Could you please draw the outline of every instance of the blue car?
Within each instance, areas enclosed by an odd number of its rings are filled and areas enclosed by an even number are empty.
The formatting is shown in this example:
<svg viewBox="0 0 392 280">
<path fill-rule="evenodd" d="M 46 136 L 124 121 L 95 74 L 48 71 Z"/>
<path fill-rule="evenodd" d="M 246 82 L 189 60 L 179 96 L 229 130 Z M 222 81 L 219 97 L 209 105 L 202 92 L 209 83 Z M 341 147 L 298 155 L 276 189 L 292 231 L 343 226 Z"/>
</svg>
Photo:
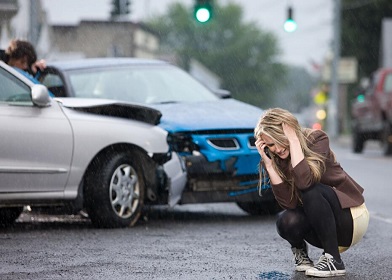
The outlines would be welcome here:
<svg viewBox="0 0 392 280">
<path fill-rule="evenodd" d="M 178 156 L 182 163 L 185 180 L 168 177 L 166 180 L 176 181 L 175 187 L 170 190 L 158 187 L 147 190 L 145 204 L 153 205 L 227 202 L 236 202 L 240 208 L 251 214 L 274 213 L 279 209 L 267 181 L 259 191 L 258 186 L 259 177 L 258 168 L 260 157 L 255 146 L 253 131 L 258 120 L 263 111 L 259 108 L 233 99 L 226 91 L 213 92 L 207 88 L 180 68 L 164 61 L 129 58 L 93 58 L 69 61 L 56 61 L 48 63 L 48 68 L 41 74 L 40 81 L 57 97 L 98 98 L 118 100 L 153 108 L 161 112 L 162 116 L 158 125 L 168 132 L 168 139 L 173 155 Z M 178 174 L 172 177 L 183 178 L 183 174 Z"/>
</svg>

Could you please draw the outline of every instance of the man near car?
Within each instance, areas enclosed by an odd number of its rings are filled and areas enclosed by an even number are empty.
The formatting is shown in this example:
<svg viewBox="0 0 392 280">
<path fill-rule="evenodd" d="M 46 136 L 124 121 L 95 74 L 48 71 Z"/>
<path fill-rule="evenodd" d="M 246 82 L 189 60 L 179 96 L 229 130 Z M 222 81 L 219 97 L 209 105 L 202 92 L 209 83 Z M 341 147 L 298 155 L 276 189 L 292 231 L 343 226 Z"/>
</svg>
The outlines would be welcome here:
<svg viewBox="0 0 392 280">
<path fill-rule="evenodd" d="M 30 42 L 17 39 L 13 39 L 9 44 L 6 50 L 0 50 L 0 57 L 4 62 L 13 67 L 26 72 L 30 74 L 34 79 L 36 74 L 40 71 L 44 70 L 46 68 L 46 64 L 45 60 L 41 59 L 42 60 L 37 60 L 37 55 L 35 50 L 33 46 Z"/>
<path fill-rule="evenodd" d="M 39 75 L 46 67 L 46 62 L 42 59 L 37 61 L 37 55 L 35 49 L 31 43 L 27 41 L 17 39 L 13 39 L 9 44 L 6 50 L 0 50 L 0 59 L 9 65 L 13 67 L 36 84 L 41 84 L 38 80 Z M 54 96 L 50 91 L 49 93 L 52 97 Z"/>
</svg>

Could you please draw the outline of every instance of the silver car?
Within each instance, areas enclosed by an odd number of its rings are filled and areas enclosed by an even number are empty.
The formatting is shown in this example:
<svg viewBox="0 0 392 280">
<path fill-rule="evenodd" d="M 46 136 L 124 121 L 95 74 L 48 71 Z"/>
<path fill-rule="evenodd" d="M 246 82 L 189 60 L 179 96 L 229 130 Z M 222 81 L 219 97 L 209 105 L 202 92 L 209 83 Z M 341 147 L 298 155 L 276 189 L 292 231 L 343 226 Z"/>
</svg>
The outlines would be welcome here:
<svg viewBox="0 0 392 280">
<path fill-rule="evenodd" d="M 1 129 L 0 144 L 0 225 L 7 226 L 16 220 L 21 213 L 24 205 L 39 206 L 53 206 L 81 202 L 95 227 L 122 227 L 133 225 L 139 218 L 145 200 L 153 201 L 157 199 L 157 192 L 165 193 L 169 202 L 176 203 L 185 183 L 183 169 L 177 157 L 171 155 L 167 140 L 167 132 L 156 125 L 160 121 L 161 113 L 154 109 L 110 100 L 78 99 L 53 99 L 49 97 L 47 87 L 32 82 L 22 74 L 0 61 L 0 125 Z"/>
</svg>

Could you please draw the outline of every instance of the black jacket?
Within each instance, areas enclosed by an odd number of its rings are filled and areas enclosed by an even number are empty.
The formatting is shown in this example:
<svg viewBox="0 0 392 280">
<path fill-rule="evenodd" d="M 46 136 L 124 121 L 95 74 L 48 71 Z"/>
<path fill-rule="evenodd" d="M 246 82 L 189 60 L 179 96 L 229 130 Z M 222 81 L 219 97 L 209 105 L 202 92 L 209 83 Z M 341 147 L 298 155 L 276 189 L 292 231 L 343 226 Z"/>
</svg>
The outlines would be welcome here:
<svg viewBox="0 0 392 280">
<path fill-rule="evenodd" d="M 6 54 L 5 55 L 5 50 L 0 49 L 0 60 L 6 62 L 7 63 L 8 58 Z"/>
</svg>

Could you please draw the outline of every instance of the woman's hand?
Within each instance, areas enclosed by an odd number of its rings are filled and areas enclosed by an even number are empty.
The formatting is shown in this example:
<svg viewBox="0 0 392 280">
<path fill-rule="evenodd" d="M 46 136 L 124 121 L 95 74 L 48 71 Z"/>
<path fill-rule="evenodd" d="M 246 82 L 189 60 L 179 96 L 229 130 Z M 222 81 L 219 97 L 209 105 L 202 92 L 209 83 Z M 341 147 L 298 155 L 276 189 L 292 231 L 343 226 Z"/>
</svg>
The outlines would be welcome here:
<svg viewBox="0 0 392 280">
<path fill-rule="evenodd" d="M 285 123 L 282 123 L 282 127 L 283 131 L 289 142 L 292 142 L 298 140 L 298 137 L 295 131 L 292 127 Z"/>
<path fill-rule="evenodd" d="M 290 153 L 291 157 L 291 161 L 292 167 L 295 167 L 298 163 L 304 159 L 304 154 L 299 140 L 294 128 L 284 123 L 282 123 L 282 127 L 283 131 L 289 142 Z"/>
<path fill-rule="evenodd" d="M 264 149 L 264 148 L 268 146 L 265 143 L 262 139 L 258 138 L 255 143 L 256 146 L 258 151 L 261 156 L 263 161 L 269 177 L 272 184 L 279 184 L 283 182 L 283 181 L 275 170 L 272 164 L 272 159 L 271 159 L 265 154 Z"/>
<path fill-rule="evenodd" d="M 264 149 L 266 147 L 267 147 L 264 141 L 260 138 L 258 138 L 255 143 L 256 147 L 264 162 L 266 166 L 271 164 L 272 160 L 265 154 Z"/>
</svg>

